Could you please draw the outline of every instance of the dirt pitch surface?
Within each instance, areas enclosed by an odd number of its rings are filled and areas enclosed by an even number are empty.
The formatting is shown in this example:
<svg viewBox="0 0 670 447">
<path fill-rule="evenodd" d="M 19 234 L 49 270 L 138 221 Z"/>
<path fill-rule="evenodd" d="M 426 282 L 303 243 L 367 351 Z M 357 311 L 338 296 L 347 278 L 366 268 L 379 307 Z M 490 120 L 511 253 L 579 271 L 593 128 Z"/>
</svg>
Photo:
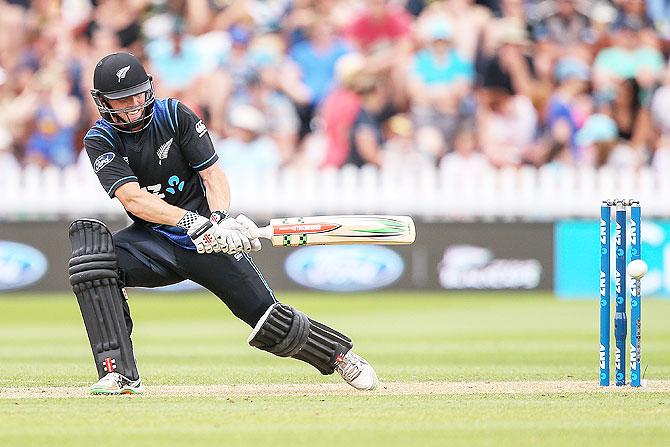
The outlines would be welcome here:
<svg viewBox="0 0 670 447">
<path fill-rule="evenodd" d="M 382 383 L 378 389 L 372 391 L 360 392 L 345 384 L 277 384 L 255 385 L 145 385 L 145 391 L 140 398 L 189 397 L 207 397 L 211 398 L 280 396 L 375 395 L 457 395 L 480 394 L 554 394 L 599 393 L 652 392 L 670 393 L 670 380 L 656 380 L 647 382 L 642 388 L 634 389 L 628 386 L 620 387 L 601 387 L 594 381 L 525 381 L 491 382 L 390 382 Z M 91 396 L 86 388 L 72 387 L 0 387 L 0 399 L 69 398 L 102 398 L 99 396 Z"/>
</svg>

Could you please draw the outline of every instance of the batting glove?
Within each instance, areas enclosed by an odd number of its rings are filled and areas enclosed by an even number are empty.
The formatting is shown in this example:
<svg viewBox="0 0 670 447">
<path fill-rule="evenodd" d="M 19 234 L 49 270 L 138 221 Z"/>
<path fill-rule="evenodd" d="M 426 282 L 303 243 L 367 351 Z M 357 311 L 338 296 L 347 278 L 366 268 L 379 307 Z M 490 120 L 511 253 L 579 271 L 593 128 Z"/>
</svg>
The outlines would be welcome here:
<svg viewBox="0 0 670 447">
<path fill-rule="evenodd" d="M 230 217 L 224 212 L 214 211 L 210 219 L 219 229 L 220 233 L 224 239 L 219 241 L 219 244 L 227 246 L 227 253 L 232 254 L 240 252 L 248 252 L 253 250 L 253 245 L 249 233 L 246 228 Z"/>
<path fill-rule="evenodd" d="M 259 237 L 259 230 L 257 225 L 250 219 L 246 216 L 240 213 L 235 219 L 236 222 L 242 226 L 245 230 L 247 235 L 250 237 L 251 249 L 250 251 L 256 252 L 261 250 L 262 246 Z"/>
<path fill-rule="evenodd" d="M 220 243 L 221 237 L 218 226 L 214 225 L 210 220 L 193 212 L 188 211 L 177 223 L 178 227 L 184 228 L 195 246 L 198 253 L 220 253 L 224 247 Z"/>
</svg>

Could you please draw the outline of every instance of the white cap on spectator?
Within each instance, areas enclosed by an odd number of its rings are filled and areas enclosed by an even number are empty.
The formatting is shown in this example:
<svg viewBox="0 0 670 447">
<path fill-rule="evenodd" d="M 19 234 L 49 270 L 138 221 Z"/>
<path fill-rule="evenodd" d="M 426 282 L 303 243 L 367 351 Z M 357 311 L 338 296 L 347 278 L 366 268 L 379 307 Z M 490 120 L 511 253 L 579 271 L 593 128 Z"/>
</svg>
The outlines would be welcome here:
<svg viewBox="0 0 670 447">
<path fill-rule="evenodd" d="M 528 38 L 528 34 L 523 21 L 512 17 L 508 17 L 497 20 L 498 40 L 501 44 L 506 44 L 527 45 L 531 43 Z"/>
<path fill-rule="evenodd" d="M 418 29 L 418 36 L 427 43 L 439 40 L 445 40 L 449 41 L 453 39 L 453 30 L 448 17 L 443 15 L 437 15 L 420 22 Z"/>
<path fill-rule="evenodd" d="M 335 76 L 340 85 L 347 87 L 350 87 L 357 76 L 362 73 L 365 67 L 365 57 L 359 53 L 348 53 L 337 59 L 335 66 Z"/>
<path fill-rule="evenodd" d="M 440 40 L 451 40 L 453 36 L 453 33 L 450 25 L 448 21 L 444 20 L 432 20 L 428 25 L 428 36 L 431 41 Z"/>
<path fill-rule="evenodd" d="M 609 2 L 605 1 L 599 1 L 594 4 L 589 14 L 589 18 L 595 22 L 602 23 L 609 23 L 613 22 L 616 18 L 617 12 L 616 8 L 612 6 Z"/>
<path fill-rule="evenodd" d="M 253 132 L 257 134 L 260 134 L 264 132 L 266 127 L 266 121 L 263 113 L 253 106 L 245 104 L 235 106 L 231 111 L 230 118 L 230 124 L 235 127 Z"/>
</svg>

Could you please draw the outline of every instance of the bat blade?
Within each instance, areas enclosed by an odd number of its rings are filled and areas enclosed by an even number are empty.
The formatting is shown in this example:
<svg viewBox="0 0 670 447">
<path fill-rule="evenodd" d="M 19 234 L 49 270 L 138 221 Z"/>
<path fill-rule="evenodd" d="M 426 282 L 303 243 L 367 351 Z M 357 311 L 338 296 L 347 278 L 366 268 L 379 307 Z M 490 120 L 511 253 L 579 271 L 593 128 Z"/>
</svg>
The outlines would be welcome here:
<svg viewBox="0 0 670 447">
<path fill-rule="evenodd" d="M 272 219 L 269 226 L 261 229 L 261 236 L 272 240 L 273 246 L 330 245 L 353 244 L 387 244 L 392 245 L 413 243 L 415 239 L 415 227 L 412 218 L 408 216 L 365 215 L 337 215 L 331 216 L 294 217 Z"/>
</svg>

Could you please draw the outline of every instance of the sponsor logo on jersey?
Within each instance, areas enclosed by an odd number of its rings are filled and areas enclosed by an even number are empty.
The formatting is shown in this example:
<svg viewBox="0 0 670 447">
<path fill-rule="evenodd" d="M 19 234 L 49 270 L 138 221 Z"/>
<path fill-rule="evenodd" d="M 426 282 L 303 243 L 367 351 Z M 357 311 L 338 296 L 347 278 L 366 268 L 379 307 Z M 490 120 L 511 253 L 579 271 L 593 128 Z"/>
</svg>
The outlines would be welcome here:
<svg viewBox="0 0 670 447">
<path fill-rule="evenodd" d="M 144 187 L 140 188 L 157 196 L 162 199 L 166 195 L 161 193 L 162 185 L 161 183 L 153 185 L 148 185 Z"/>
<path fill-rule="evenodd" d="M 127 157 L 122 157 L 124 161 L 128 164 L 129 164 L 129 158 Z"/>
<path fill-rule="evenodd" d="M 170 185 L 166 188 L 166 192 L 167 192 L 174 195 L 177 191 L 172 187 L 176 187 L 178 191 L 183 191 L 185 183 L 185 182 L 175 175 L 172 175 L 168 180 L 168 185 Z"/>
<path fill-rule="evenodd" d="M 203 137 L 202 136 L 207 130 L 206 126 L 205 125 L 202 120 L 201 120 L 196 123 L 195 128 L 196 132 L 197 132 L 199 137 Z"/>
<path fill-rule="evenodd" d="M 129 71 L 130 67 L 130 65 L 127 66 L 122 68 L 116 72 L 119 84 L 121 81 L 121 80 L 125 78 L 128 71 Z"/>
<path fill-rule="evenodd" d="M 93 166 L 96 173 L 98 172 L 111 162 L 115 157 L 115 154 L 112 152 L 108 152 L 101 155 L 94 161 L 94 165 Z"/>
<path fill-rule="evenodd" d="M 166 159 L 172 143 L 174 138 L 170 138 L 168 141 L 161 145 L 157 151 L 157 155 L 159 159 L 159 165 L 161 165 L 162 164 L 162 160 Z"/>
</svg>

